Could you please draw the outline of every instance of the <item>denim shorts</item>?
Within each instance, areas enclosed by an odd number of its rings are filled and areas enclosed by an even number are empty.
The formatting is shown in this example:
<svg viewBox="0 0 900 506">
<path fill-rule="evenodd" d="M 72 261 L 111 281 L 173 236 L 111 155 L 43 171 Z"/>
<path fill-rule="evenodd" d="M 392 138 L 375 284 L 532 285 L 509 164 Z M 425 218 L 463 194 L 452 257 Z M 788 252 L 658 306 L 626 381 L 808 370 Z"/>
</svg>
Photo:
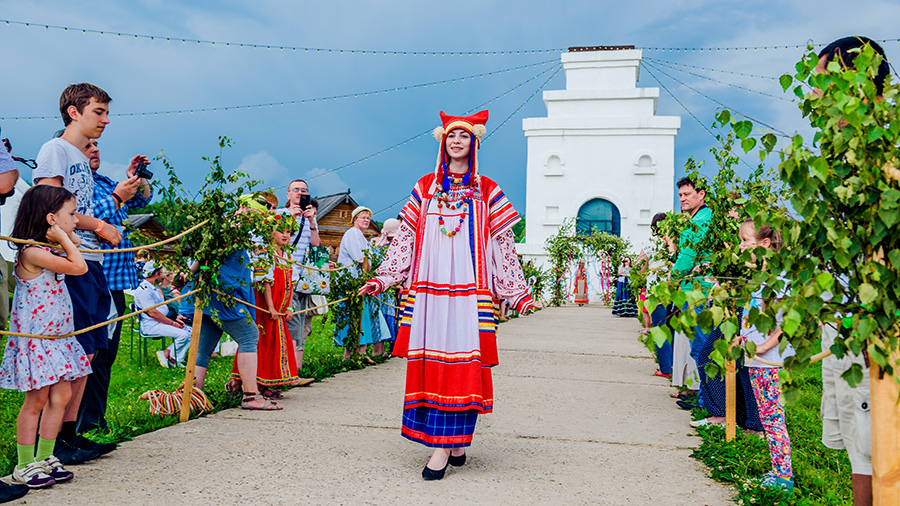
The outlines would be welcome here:
<svg viewBox="0 0 900 506">
<path fill-rule="evenodd" d="M 235 320 L 221 321 L 221 326 L 216 324 L 210 316 L 204 314 L 200 333 L 196 366 L 207 368 L 212 354 L 224 333 L 228 334 L 238 345 L 238 353 L 256 353 L 259 337 L 259 331 L 255 323 L 245 318 L 239 318 Z"/>
</svg>

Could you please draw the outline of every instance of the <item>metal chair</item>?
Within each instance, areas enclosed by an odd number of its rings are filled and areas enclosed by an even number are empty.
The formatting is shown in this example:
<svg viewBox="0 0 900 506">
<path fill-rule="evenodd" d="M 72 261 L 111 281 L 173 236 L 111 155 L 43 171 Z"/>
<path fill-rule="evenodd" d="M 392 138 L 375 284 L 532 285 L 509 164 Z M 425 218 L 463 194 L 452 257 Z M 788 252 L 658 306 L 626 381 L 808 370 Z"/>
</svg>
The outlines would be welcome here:
<svg viewBox="0 0 900 506">
<path fill-rule="evenodd" d="M 145 333 L 140 323 L 141 320 L 140 315 L 132 316 L 132 328 L 131 332 L 132 340 L 132 347 L 134 340 L 134 328 L 137 327 L 140 340 L 138 345 L 139 357 L 139 362 L 140 366 L 144 365 L 146 359 L 149 355 L 148 348 L 148 340 L 160 340 L 160 350 L 164 350 L 166 346 L 165 340 L 168 338 L 175 339 L 168 336 Z M 135 304 L 131 302 L 130 307 L 131 313 L 139 310 Z"/>
</svg>

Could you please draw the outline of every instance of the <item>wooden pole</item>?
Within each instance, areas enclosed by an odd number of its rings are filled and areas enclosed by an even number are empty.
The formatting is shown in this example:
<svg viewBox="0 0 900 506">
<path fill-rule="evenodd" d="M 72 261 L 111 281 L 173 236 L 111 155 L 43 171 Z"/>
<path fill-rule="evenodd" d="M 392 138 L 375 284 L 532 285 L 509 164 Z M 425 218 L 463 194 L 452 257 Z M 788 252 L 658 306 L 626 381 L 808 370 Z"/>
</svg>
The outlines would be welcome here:
<svg viewBox="0 0 900 506">
<path fill-rule="evenodd" d="M 195 303 L 194 317 L 189 350 L 186 366 L 186 370 L 182 400 L 182 404 L 180 416 L 180 422 L 185 422 L 189 419 L 191 410 L 190 409 L 194 379 L 200 332 L 203 316 L 203 309 Z"/>
<path fill-rule="evenodd" d="M 881 367 L 873 363 L 870 372 L 870 396 L 873 478 L 873 505 L 878 506 L 892 506 L 900 504 L 900 403 L 900 389 L 894 376 L 883 374 Z M 891 355 L 890 362 L 896 364 L 900 356 L 900 352 L 896 352 Z"/>
<path fill-rule="evenodd" d="M 726 385 L 726 441 L 730 442 L 735 438 L 736 432 L 736 364 L 734 360 L 728 360 L 726 364 L 725 387 Z"/>
</svg>

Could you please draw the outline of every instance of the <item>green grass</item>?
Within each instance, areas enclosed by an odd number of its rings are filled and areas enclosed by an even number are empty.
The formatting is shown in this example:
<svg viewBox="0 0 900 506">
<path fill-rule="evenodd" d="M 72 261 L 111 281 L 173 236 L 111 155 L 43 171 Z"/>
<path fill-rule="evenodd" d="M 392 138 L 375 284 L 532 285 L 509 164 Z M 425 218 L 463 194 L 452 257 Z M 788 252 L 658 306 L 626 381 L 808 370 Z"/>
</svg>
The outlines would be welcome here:
<svg viewBox="0 0 900 506">
<path fill-rule="evenodd" d="M 759 488 L 756 480 L 771 468 L 767 444 L 763 438 L 743 433 L 739 427 L 737 437 L 731 442 L 726 442 L 724 427 L 717 425 L 698 428 L 704 442 L 692 455 L 709 466 L 713 478 L 733 485 L 737 491 L 736 502 L 745 505 L 852 505 L 851 472 L 846 452 L 826 448 L 821 442 L 820 402 L 821 398 L 821 363 L 814 363 L 798 376 L 801 392 L 799 402 L 786 408 L 787 426 L 792 445 L 792 461 L 795 484 L 792 495 L 788 496 L 781 492 Z M 701 410 L 696 410 L 697 415 L 706 414 Z"/>
<path fill-rule="evenodd" d="M 142 366 L 138 359 L 139 332 L 134 331 L 134 343 L 130 329 L 130 320 L 126 320 L 123 328 L 120 348 L 114 365 L 108 401 L 107 418 L 111 432 L 107 435 L 95 435 L 97 440 L 121 442 L 178 422 L 178 415 L 166 416 L 150 415 L 149 402 L 137 399 L 141 393 L 153 389 L 171 391 L 184 381 L 185 370 L 181 368 L 161 368 L 154 354 L 159 348 L 159 341 L 151 341 L 148 346 L 150 356 Z M 300 376 L 322 379 L 344 371 L 366 367 L 358 360 L 342 362 L 343 349 L 332 345 L 334 323 L 326 316 L 313 318 L 313 331 L 305 346 L 304 366 Z M 24 395 L 16 391 L 0 390 L 0 475 L 10 474 L 16 461 L 16 420 Z M 211 360 L 204 390 L 216 411 L 238 406 L 238 399 L 225 393 L 223 386 L 231 372 L 233 357 L 220 357 Z M 384 362 L 384 358 L 376 358 L 376 362 Z M 5 336 L 0 345 L 6 345 Z"/>
</svg>

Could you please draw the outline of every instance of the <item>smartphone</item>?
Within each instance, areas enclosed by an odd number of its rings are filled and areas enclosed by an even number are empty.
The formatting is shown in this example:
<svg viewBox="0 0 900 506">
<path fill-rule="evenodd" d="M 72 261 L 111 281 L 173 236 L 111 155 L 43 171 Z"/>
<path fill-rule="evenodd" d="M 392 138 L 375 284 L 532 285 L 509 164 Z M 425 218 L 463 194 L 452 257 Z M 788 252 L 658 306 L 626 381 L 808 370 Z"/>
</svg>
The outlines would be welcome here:
<svg viewBox="0 0 900 506">
<path fill-rule="evenodd" d="M 309 194 L 301 194 L 300 196 L 299 207 L 303 210 L 305 210 L 311 203 L 311 198 Z"/>
</svg>

